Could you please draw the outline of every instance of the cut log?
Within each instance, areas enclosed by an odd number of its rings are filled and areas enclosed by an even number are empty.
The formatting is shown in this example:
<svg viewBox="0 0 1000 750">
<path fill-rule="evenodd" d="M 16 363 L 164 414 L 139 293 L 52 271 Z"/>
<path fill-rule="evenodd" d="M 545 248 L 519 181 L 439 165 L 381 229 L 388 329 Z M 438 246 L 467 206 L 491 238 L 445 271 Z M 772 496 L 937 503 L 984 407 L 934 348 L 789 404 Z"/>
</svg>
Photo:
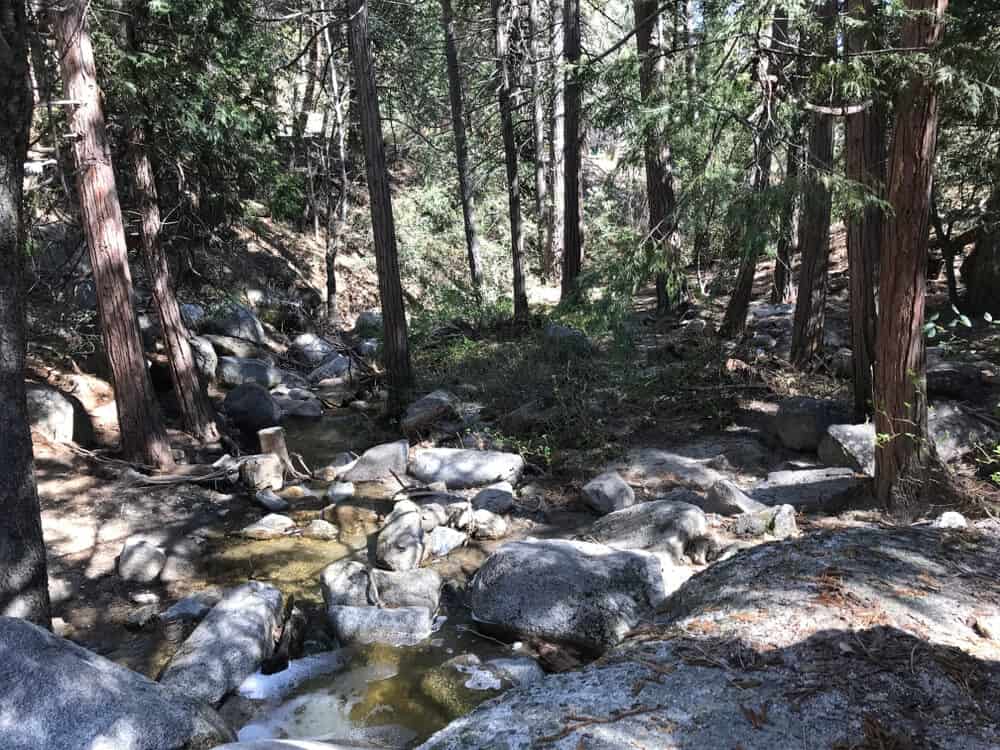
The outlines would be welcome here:
<svg viewBox="0 0 1000 750">
<path fill-rule="evenodd" d="M 307 479 L 310 477 L 297 470 L 292 463 L 287 447 L 284 428 L 279 426 L 266 428 L 258 431 L 258 437 L 262 453 L 276 455 L 281 461 L 285 474 L 296 479 Z"/>
<path fill-rule="evenodd" d="M 259 455 L 246 457 L 240 466 L 240 480 L 248 490 L 255 492 L 262 489 L 279 490 L 283 488 L 285 467 L 282 460 L 278 455 L 271 453 L 264 453 Z"/>
</svg>

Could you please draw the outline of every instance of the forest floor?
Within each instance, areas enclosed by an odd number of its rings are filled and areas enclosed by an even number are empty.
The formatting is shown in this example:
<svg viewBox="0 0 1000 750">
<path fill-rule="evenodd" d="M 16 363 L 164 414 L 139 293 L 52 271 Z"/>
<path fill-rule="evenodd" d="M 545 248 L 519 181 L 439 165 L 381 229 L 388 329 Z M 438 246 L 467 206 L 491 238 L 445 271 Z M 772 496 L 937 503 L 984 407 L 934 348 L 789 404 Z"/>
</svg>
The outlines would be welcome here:
<svg viewBox="0 0 1000 750">
<path fill-rule="evenodd" d="M 423 337 L 414 351 L 420 393 L 444 387 L 476 405 L 480 422 L 465 441 L 522 453 L 535 470 L 521 489 L 510 535 L 500 542 L 475 542 L 436 566 L 446 578 L 465 581 L 500 543 L 525 536 L 570 538 L 583 534 L 595 518 L 581 501 L 580 488 L 604 467 L 640 451 L 696 448 L 735 457 L 728 469 L 734 479 L 750 483 L 781 467 L 814 465 L 816 460 L 782 447 L 773 430 L 779 401 L 794 394 L 846 400 L 850 387 L 827 360 L 805 375 L 792 370 L 778 353 L 755 346 L 750 336 L 733 345 L 711 335 L 721 320 L 725 299 L 694 302 L 681 311 L 657 318 L 651 294 L 642 294 L 621 332 L 593 338 L 593 349 L 583 357 L 554 351 L 541 333 L 542 319 L 527 328 L 502 324 L 486 331 L 446 323 Z M 140 623 L 136 612 L 153 600 L 160 609 L 190 593 L 254 579 L 273 582 L 304 605 L 315 624 L 322 619 L 317 576 L 331 559 L 358 551 L 338 544 L 291 537 L 261 542 L 240 539 L 237 532 L 262 514 L 251 498 L 226 486 L 209 488 L 187 483 L 166 487 L 141 487 L 119 466 L 40 439 L 34 444 L 45 534 L 49 548 L 53 612 L 59 629 L 74 640 L 138 671 L 154 676 L 194 626 L 186 623 Z M 341 410 L 323 417 L 318 426 L 288 426 L 290 441 L 316 462 L 343 450 L 358 451 L 398 436 L 390 427 L 354 410 Z M 48 365 L 36 355 L 33 372 L 74 392 L 91 414 L 100 446 L 117 443 L 112 393 L 98 378 Z M 137 587 L 115 576 L 115 559 L 125 539 L 134 534 L 152 535 L 167 550 L 176 573 L 169 581 Z M 984 468 L 994 447 L 986 444 L 954 467 L 974 499 L 959 509 L 973 517 L 991 514 L 998 495 Z M 836 242 L 827 319 L 828 349 L 848 344 L 845 270 L 842 241 Z M 990 361 L 1000 372 L 1000 337 L 992 326 L 948 330 L 953 356 Z M 836 515 L 806 513 L 798 519 L 801 530 L 878 525 L 884 518 L 868 506 Z M 316 517 L 327 502 L 318 483 L 295 500 L 292 516 L 300 524 Z M 771 264 L 761 265 L 755 299 L 766 298 Z M 196 461 L 199 452 L 182 433 L 173 432 L 174 443 Z M 657 497 L 657 483 L 636 482 L 637 498 Z M 947 299 L 936 285 L 931 307 L 947 311 Z M 371 290 L 359 285 L 358 307 L 370 305 Z M 719 520 L 713 530 L 725 538 L 728 524 Z M 282 243 L 273 236 L 265 237 L 270 248 Z M 995 403 L 974 404 L 989 412 Z"/>
</svg>

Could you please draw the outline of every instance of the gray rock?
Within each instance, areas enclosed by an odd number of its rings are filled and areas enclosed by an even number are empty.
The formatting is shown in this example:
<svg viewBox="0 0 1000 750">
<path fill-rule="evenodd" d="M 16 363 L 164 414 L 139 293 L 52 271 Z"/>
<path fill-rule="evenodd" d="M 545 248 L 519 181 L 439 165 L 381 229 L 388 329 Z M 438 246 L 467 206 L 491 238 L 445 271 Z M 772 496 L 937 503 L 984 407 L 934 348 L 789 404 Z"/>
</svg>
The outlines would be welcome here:
<svg viewBox="0 0 1000 750">
<path fill-rule="evenodd" d="M 776 417 L 776 427 L 779 439 L 785 447 L 799 451 L 815 451 L 830 425 L 845 422 L 848 415 L 844 406 L 837 402 L 807 397 L 795 397 L 784 400 L 780 405 Z"/>
<path fill-rule="evenodd" d="M 930 406 L 928 414 L 928 428 L 933 438 L 939 456 L 945 461 L 950 461 L 975 451 L 977 446 L 984 443 L 988 444 L 997 442 L 998 436 L 994 430 L 963 410 L 957 402 L 939 401 Z"/>
<path fill-rule="evenodd" d="M 227 356 L 243 358 L 257 358 L 266 352 L 256 344 L 243 339 L 213 334 L 205 334 L 201 338 L 210 343 L 218 356 Z"/>
<path fill-rule="evenodd" d="M 157 604 L 149 604 L 137 608 L 130 611 L 127 616 L 125 625 L 127 629 L 137 630 L 141 630 L 154 623 L 159 619 L 159 610 Z"/>
<path fill-rule="evenodd" d="M 254 495 L 255 501 L 267 510 L 276 514 L 289 509 L 290 505 L 288 501 L 279 496 L 269 489 L 263 489 L 257 491 Z"/>
<path fill-rule="evenodd" d="M 383 328 L 383 320 L 381 312 L 375 311 L 363 311 L 357 316 L 354 329 L 355 333 L 360 336 L 376 336 L 381 335 Z"/>
<path fill-rule="evenodd" d="M 261 359 L 242 357 L 224 356 L 219 358 L 217 377 L 222 384 L 229 386 L 237 386 L 245 384 L 254 384 L 267 388 L 277 385 L 281 382 L 281 374 L 275 366 Z"/>
<path fill-rule="evenodd" d="M 72 442 L 74 438 L 74 429 L 76 417 L 73 401 L 54 387 L 38 383 L 26 383 L 28 416 L 31 428 L 53 442 Z"/>
<path fill-rule="evenodd" d="M 192 330 L 197 330 L 206 319 L 207 315 L 205 308 L 201 305 L 194 303 L 183 303 L 179 305 L 181 318 L 185 326 Z"/>
<path fill-rule="evenodd" d="M 379 481 L 393 478 L 393 473 L 401 477 L 406 471 L 409 446 L 408 441 L 401 440 L 395 442 L 378 445 L 365 451 L 352 467 L 341 474 L 340 479 L 349 482 L 360 482 Z"/>
<path fill-rule="evenodd" d="M 839 424 L 830 426 L 819 445 L 817 453 L 821 462 L 829 466 L 848 468 L 856 472 L 874 476 L 875 451 L 875 429 L 872 423 L 866 424 Z"/>
<path fill-rule="evenodd" d="M 927 365 L 926 380 L 927 392 L 930 397 L 967 398 L 970 393 L 983 386 L 983 381 L 980 369 L 977 365 L 965 363 L 943 361 Z"/>
<path fill-rule="evenodd" d="M 372 603 L 385 608 L 423 607 L 433 613 L 438 610 L 442 580 L 439 574 L 433 570 L 425 568 L 405 571 L 388 571 L 373 569 L 369 572 L 370 582 L 368 597 Z"/>
<path fill-rule="evenodd" d="M 448 524 L 453 528 L 460 531 L 470 531 L 473 525 L 474 511 L 470 502 L 464 501 L 449 504 L 445 509 L 448 515 Z"/>
<path fill-rule="evenodd" d="M 313 519 L 302 531 L 304 537 L 319 540 L 336 540 L 339 536 L 339 530 L 335 525 L 322 519 Z"/>
<path fill-rule="evenodd" d="M 688 544 L 693 540 L 705 536 L 708 532 L 707 520 L 703 511 L 691 503 L 673 499 L 661 499 L 638 504 L 605 516 L 594 523 L 588 535 L 596 541 L 620 549 L 666 552 L 678 563 L 683 562 Z M 688 493 L 681 490 L 674 497 L 686 497 Z"/>
<path fill-rule="evenodd" d="M 291 399 L 278 397 L 275 400 L 281 410 L 284 419 L 320 419 L 323 415 L 323 404 L 318 398 L 304 399 Z"/>
<path fill-rule="evenodd" d="M 507 514 L 513 510 L 515 503 L 514 487 L 508 482 L 500 482 L 480 490 L 472 499 L 472 507 L 477 510 L 482 509 L 500 515 Z"/>
<path fill-rule="evenodd" d="M 436 390 L 409 405 L 401 422 L 402 433 L 409 435 L 418 434 L 429 429 L 440 421 L 458 418 L 460 401 L 457 397 L 445 390 Z"/>
<path fill-rule="evenodd" d="M 502 538 L 508 534 L 508 524 L 504 518 L 488 510 L 482 509 L 473 511 L 472 528 L 472 536 L 478 539 L 490 540 L 494 540 Z"/>
<path fill-rule="evenodd" d="M 750 493 L 753 499 L 769 506 L 789 504 L 798 509 L 833 511 L 840 510 L 855 501 L 866 498 L 870 484 L 867 479 L 846 468 L 823 468 L 779 471 L 770 473 L 765 480 L 757 484 Z"/>
<path fill-rule="evenodd" d="M 429 448 L 416 450 L 409 466 L 409 473 L 421 481 L 427 483 L 443 481 L 449 489 L 480 487 L 502 481 L 516 483 L 524 470 L 524 460 L 520 455 L 495 451 L 482 451 L 463 449 L 441 448 Z"/>
<path fill-rule="evenodd" d="M 262 385 L 252 383 L 240 384 L 227 394 L 223 404 L 227 415 L 240 430 L 249 435 L 255 435 L 259 430 L 281 424 L 283 413 L 277 402 Z"/>
<path fill-rule="evenodd" d="M 511 658 L 496 658 L 483 663 L 483 667 L 496 674 L 503 679 L 515 686 L 523 686 L 537 683 L 545 677 L 545 673 L 535 659 L 528 657 L 513 657 Z"/>
<path fill-rule="evenodd" d="M 283 486 L 284 480 L 284 466 L 281 460 L 277 455 L 268 453 L 249 456 L 242 459 L 240 464 L 239 473 L 240 480 L 247 489 L 253 492 L 262 489 L 280 490 Z"/>
<path fill-rule="evenodd" d="M 167 622 L 176 621 L 201 621 L 223 597 L 225 592 L 217 588 L 211 588 L 182 598 L 161 614 L 161 619 Z"/>
<path fill-rule="evenodd" d="M 165 687 L 19 618 L 0 617 L 0 661 L 3 665 L 0 695 L 4 718 L 0 731 L 0 745 L 6 750 L 176 750 L 180 748 L 209 748 L 236 738 L 213 710 Z"/>
<path fill-rule="evenodd" d="M 241 339 L 258 344 L 265 344 L 267 340 L 266 334 L 263 326 L 259 319 L 248 309 L 240 305 L 233 305 L 220 316 L 209 319 L 204 322 L 203 329 L 209 333 Z"/>
<path fill-rule="evenodd" d="M 934 522 L 934 527 L 944 529 L 964 529 L 968 527 L 968 523 L 966 519 L 962 514 L 955 511 L 946 511 L 939 516 Z"/>
<path fill-rule="evenodd" d="M 328 341 L 312 333 L 302 333 L 293 340 L 288 353 L 311 368 L 315 368 L 322 364 L 327 358 L 336 353 L 336 348 Z"/>
<path fill-rule="evenodd" d="M 325 567 L 320 576 L 320 582 L 323 599 L 326 607 L 343 606 L 363 607 L 369 605 L 368 593 L 369 579 L 368 570 L 365 565 L 356 561 L 343 559 L 335 562 Z"/>
<path fill-rule="evenodd" d="M 334 482 L 327 487 L 326 498 L 333 503 L 348 499 L 354 496 L 355 492 L 355 487 L 353 483 L 349 482 Z"/>
<path fill-rule="evenodd" d="M 728 480 L 720 480 L 713 484 L 704 498 L 697 501 L 692 499 L 692 503 L 698 505 L 705 512 L 728 516 L 738 515 L 742 513 L 752 512 L 764 509 L 766 506 L 752 499 L 734 483 Z"/>
<path fill-rule="evenodd" d="M 468 538 L 466 533 L 446 526 L 438 526 L 425 535 L 424 544 L 425 558 L 446 556 L 452 551 L 464 545 Z"/>
<path fill-rule="evenodd" d="M 508 543 L 495 552 L 478 571 L 471 585 L 471 602 L 474 618 L 480 622 L 522 635 L 575 644 L 588 649 L 601 650 L 619 642 L 629 630 L 650 617 L 665 597 L 659 560 L 648 553 L 617 550 L 603 545 L 563 540 L 528 540 Z"/>
<path fill-rule="evenodd" d="M 351 366 L 351 362 L 349 358 L 343 355 L 337 354 L 333 354 L 312 370 L 307 377 L 310 382 L 317 383 L 327 380 L 339 378 L 347 373 Z"/>
<path fill-rule="evenodd" d="M 582 487 L 583 497 L 587 505 L 596 512 L 603 515 L 632 506 L 635 502 L 635 494 L 633 490 L 616 471 L 602 473 Z"/>
<path fill-rule="evenodd" d="M 438 527 L 448 524 L 448 513 L 443 506 L 438 503 L 428 503 L 421 506 L 421 519 L 422 527 L 425 532 L 429 532 Z"/>
<path fill-rule="evenodd" d="M 295 527 L 295 523 L 290 517 L 274 513 L 270 513 L 251 525 L 247 526 L 240 531 L 241 535 L 250 539 L 265 540 L 283 536 L 291 529 Z"/>
<path fill-rule="evenodd" d="M 118 558 L 117 567 L 118 574 L 123 580 L 142 583 L 148 583 L 157 579 L 165 566 L 167 558 L 166 553 L 160 548 L 146 540 L 138 537 L 130 537 L 125 542 Z"/>
<path fill-rule="evenodd" d="M 640 448 L 629 451 L 625 463 L 618 468 L 623 478 L 631 484 L 642 485 L 650 489 L 668 489 L 674 487 L 685 487 L 694 489 L 707 490 L 718 480 L 726 477 L 708 464 L 719 454 L 697 457 L 677 451 L 670 451 L 652 448 Z"/>
<path fill-rule="evenodd" d="M 795 515 L 795 509 L 790 505 L 781 505 L 776 507 L 768 508 L 754 512 L 745 513 L 737 518 L 736 533 L 741 535 L 756 537 L 768 535 L 781 539 L 796 535 L 798 531 Z"/>
<path fill-rule="evenodd" d="M 273 654 L 275 634 L 281 624 L 283 598 L 281 592 L 272 586 L 254 580 L 228 592 L 211 611 L 181 646 L 162 673 L 159 683 L 182 694 L 214 705 L 260 668 L 261 663 Z"/>
<path fill-rule="evenodd" d="M 585 354 L 591 351 L 592 345 L 586 334 L 579 330 L 565 325 L 550 323 L 543 330 L 543 339 L 548 347 L 548 351 L 558 354 Z"/>
<path fill-rule="evenodd" d="M 210 341 L 202 337 L 192 337 L 188 340 L 191 349 L 196 368 L 205 380 L 211 382 L 215 380 L 218 366 L 219 358 L 215 350 Z"/>
<path fill-rule="evenodd" d="M 1000 705 L 997 701 L 1000 667 L 978 649 L 993 647 L 976 638 L 969 624 L 982 615 L 984 596 L 992 603 L 1000 593 L 1000 539 L 992 535 L 975 545 L 948 545 L 948 532 L 924 527 L 894 527 L 821 532 L 781 543 L 755 546 L 693 577 L 667 601 L 657 622 L 672 638 L 625 643 L 589 667 L 554 675 L 483 704 L 429 739 L 420 750 L 519 750 L 545 746 L 613 750 L 624 747 L 771 750 L 863 746 L 876 732 L 885 737 L 916 738 L 927 747 L 991 750 L 1000 744 Z M 967 676 L 974 675 L 983 692 L 969 695 Z M 954 570 L 981 571 L 988 576 L 953 576 Z M 601 723 L 571 721 L 573 716 L 600 717 Z M 740 643 L 738 658 L 731 658 L 735 641 Z M 880 654 L 877 668 L 870 666 L 874 654 Z"/>
<path fill-rule="evenodd" d="M 377 339 L 364 339 L 357 345 L 356 350 L 359 356 L 367 358 L 374 357 L 378 351 L 379 343 Z"/>
<path fill-rule="evenodd" d="M 232 743 L 219 746 L 214 750 L 378 750 L 378 746 L 372 745 L 361 745 L 352 741 L 350 744 L 335 743 L 312 740 L 286 739 L 266 739 Z"/>
<path fill-rule="evenodd" d="M 326 611 L 328 620 L 338 640 L 343 644 L 359 643 L 363 644 L 380 643 L 396 646 L 412 646 L 428 639 L 431 635 L 433 623 L 431 612 L 423 607 L 410 607 L 391 609 L 385 609 L 369 606 L 329 606 Z"/>
<path fill-rule="evenodd" d="M 423 557 L 423 532 L 420 507 L 410 501 L 405 500 L 396 503 L 392 512 L 387 518 L 387 523 L 379 533 L 376 544 L 375 557 L 378 564 L 391 570 L 404 571 L 418 567 Z"/>
</svg>

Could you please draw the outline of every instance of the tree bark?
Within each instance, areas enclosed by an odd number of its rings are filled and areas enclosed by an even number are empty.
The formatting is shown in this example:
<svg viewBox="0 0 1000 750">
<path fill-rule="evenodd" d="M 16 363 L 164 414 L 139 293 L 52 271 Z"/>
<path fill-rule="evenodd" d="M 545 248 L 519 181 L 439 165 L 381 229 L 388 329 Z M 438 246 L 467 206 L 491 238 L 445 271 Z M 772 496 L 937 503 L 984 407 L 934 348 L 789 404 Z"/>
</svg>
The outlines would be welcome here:
<svg viewBox="0 0 1000 750">
<path fill-rule="evenodd" d="M 28 29 L 24 3 L 17 0 L 0 0 L 0 181 L 0 262 L 4 270 L 0 274 L 0 478 L 0 615 L 24 618 L 46 628 L 51 626 L 46 557 L 35 478 L 24 381 L 26 348 L 25 323 L 22 297 L 24 249 L 23 206 L 23 171 L 27 153 L 33 100 L 28 83 Z"/>
<path fill-rule="evenodd" d="M 207 442 L 219 441 L 220 436 L 215 413 L 198 373 L 188 340 L 189 334 L 181 316 L 173 285 L 166 255 L 161 244 L 161 219 L 154 173 L 148 152 L 148 139 L 145 125 L 132 115 L 129 136 L 128 157 L 133 176 L 140 219 L 140 234 L 143 256 L 166 347 L 171 379 L 185 429 L 200 440 Z M 135 24 L 136 7 L 125 23 L 126 43 L 132 53 L 139 53 Z"/>
<path fill-rule="evenodd" d="M 564 49 L 567 69 L 565 77 L 564 164 L 565 171 L 564 206 L 564 232 L 561 295 L 562 299 L 568 299 L 576 293 L 577 279 L 582 268 L 584 237 L 582 209 L 582 156 L 583 140 L 581 123 L 582 117 L 582 82 L 579 68 L 581 63 L 581 17 L 580 0 L 564 0 Z"/>
<path fill-rule="evenodd" d="M 337 311 L 337 290 L 336 261 L 341 238 L 346 228 L 348 215 L 350 182 L 348 176 L 348 156 L 346 146 L 346 126 L 341 97 L 341 89 L 329 26 L 324 15 L 324 24 L 323 37 L 327 54 L 330 79 L 330 96 L 332 100 L 334 115 L 334 129 L 331 138 L 335 146 L 338 171 L 338 193 L 335 197 L 331 187 L 327 207 L 326 263 L 327 297 L 327 323 L 334 329 L 339 323 L 339 315 Z"/>
<path fill-rule="evenodd" d="M 649 114 L 644 114 L 644 153 L 646 192 L 649 215 L 647 239 L 653 249 L 653 255 L 662 257 L 663 269 L 656 275 L 657 309 L 663 313 L 676 302 L 680 294 L 682 276 L 674 223 L 676 204 L 669 142 L 661 122 L 664 118 L 658 115 L 649 123 Z M 636 0 L 634 7 L 636 30 L 636 43 L 640 64 L 639 80 L 642 105 L 645 110 L 655 109 L 663 103 L 666 65 L 662 27 L 657 0 Z M 683 28 L 686 36 L 686 23 Z"/>
<path fill-rule="evenodd" d="M 545 242 L 548 222 L 548 150 L 546 144 L 546 94 L 544 62 L 545 47 L 541 32 L 544 26 L 542 0 L 529 0 L 528 9 L 531 62 L 534 78 L 532 86 L 535 189 L 536 221 L 537 227 L 537 250 L 543 261 L 543 271 L 545 268 L 546 246 Z"/>
<path fill-rule="evenodd" d="M 384 362 L 386 367 L 390 410 L 398 411 L 406 404 L 413 381 L 408 342 L 408 335 L 400 273 L 389 177 L 386 161 L 382 126 L 369 40 L 367 0 L 349 0 L 349 46 L 355 77 L 362 138 L 364 142 L 366 168 L 384 332 Z"/>
<path fill-rule="evenodd" d="M 303 141 L 308 122 L 308 117 L 314 106 L 317 76 L 317 71 L 319 67 L 319 50 L 318 39 L 314 38 L 311 27 L 306 26 L 305 30 L 309 37 L 305 68 L 306 79 L 301 102 L 301 106 L 295 114 L 293 122 L 291 158 L 290 167 L 294 169 L 303 150 Z M 307 15 L 305 23 L 311 23 L 313 16 Z"/>
<path fill-rule="evenodd" d="M 875 478 L 876 497 L 888 510 L 905 516 L 919 509 L 926 498 L 938 490 L 930 480 L 938 462 L 927 428 L 926 371 L 924 332 L 929 203 L 937 130 L 938 95 L 930 77 L 917 73 L 903 88 L 896 98 L 894 136 L 888 162 L 887 199 L 892 208 L 883 223 L 879 292 L 879 309 L 883 311 L 877 331 L 875 375 L 875 423 L 876 427 Z M 908 15 L 904 23 L 900 47 L 933 51 L 941 39 L 948 0 L 906 0 Z"/>
<path fill-rule="evenodd" d="M 798 241 L 801 257 L 791 347 L 791 361 L 798 367 L 805 367 L 822 351 L 828 281 L 832 195 L 826 179 L 833 167 L 833 120 L 832 115 L 813 111 L 808 116 L 808 152 Z M 832 30 L 837 10 L 836 0 L 825 0 L 817 8 L 821 38 L 818 51 L 824 60 L 832 58 L 835 53 Z"/>
<path fill-rule="evenodd" d="M 53 25 L 57 34 L 65 96 L 76 103 L 69 116 L 76 170 L 76 182 L 82 222 L 90 253 L 98 300 L 98 310 L 104 346 L 111 367 L 121 435 L 121 448 L 126 457 L 160 469 L 172 468 L 174 461 L 146 367 L 136 318 L 131 299 L 132 289 L 123 222 L 111 159 L 86 14 L 87 3 L 82 0 L 67 0 L 63 9 L 54 13 Z"/>
<path fill-rule="evenodd" d="M 766 245 L 770 220 L 767 209 L 763 202 L 763 195 L 770 185 L 775 135 L 774 108 L 777 102 L 778 93 L 775 83 L 774 64 L 765 49 L 757 64 L 757 77 L 761 87 L 762 98 L 754 141 L 754 158 L 748 176 L 750 192 L 750 215 L 747 229 L 734 227 L 734 236 L 745 245 L 735 286 L 727 306 L 720 332 L 723 337 L 731 338 L 741 335 L 745 328 L 747 313 L 752 296 L 759 256 Z M 780 7 L 775 9 L 768 48 L 777 40 L 788 41 L 788 14 Z"/>
<path fill-rule="evenodd" d="M 459 194 L 462 207 L 468 261 L 472 285 L 478 303 L 482 304 L 482 274 L 480 264 L 480 251 L 476 223 L 475 202 L 468 159 L 467 128 L 458 47 L 454 27 L 454 16 L 450 0 L 440 0 L 445 41 L 445 49 L 453 132 L 455 142 L 456 162 L 458 176 Z"/>
<path fill-rule="evenodd" d="M 523 269 L 524 238 L 521 211 L 518 153 L 514 130 L 512 77 L 510 69 L 509 35 L 516 7 L 511 4 L 513 0 L 492 0 L 492 6 L 498 84 L 497 88 L 505 156 L 512 252 L 514 311 L 514 319 L 527 320 L 528 308 Z"/>
<path fill-rule="evenodd" d="M 1000 155 L 998 153 L 993 172 L 993 186 L 987 202 L 986 209 L 982 224 L 976 234 L 974 250 L 967 261 L 963 264 L 963 280 L 966 286 L 966 296 L 963 307 L 967 312 L 976 314 L 989 313 L 994 316 L 1000 316 L 1000 225 Z M 954 247 L 946 248 L 945 257 L 949 272 L 949 289 L 954 284 Z"/>
<path fill-rule="evenodd" d="M 883 179 L 882 171 L 884 160 L 884 132 L 882 108 L 877 104 L 859 113 L 850 115 L 845 120 L 845 161 L 847 178 L 864 188 L 866 195 L 866 204 L 861 212 L 850 218 L 847 223 L 847 242 L 850 294 L 850 323 L 851 327 L 853 411 L 856 420 L 861 421 L 872 413 L 873 373 L 877 316 L 875 300 L 876 269 L 881 239 L 881 209 L 870 202 L 870 198 L 878 196 Z M 849 52 L 860 53 L 873 46 L 874 36 L 869 28 L 855 28 L 848 33 L 847 46 Z M 874 11 L 871 0 L 850 0 L 849 13 L 856 20 L 871 24 Z"/>
<path fill-rule="evenodd" d="M 545 267 L 547 277 L 553 280 L 559 280 L 562 265 L 565 224 L 564 204 L 565 184 L 565 113 L 564 38 L 563 34 L 564 0 L 551 0 L 551 81 L 552 91 L 551 136 L 549 153 L 550 179 L 550 202 L 547 232 Z"/>
<path fill-rule="evenodd" d="M 785 177 L 785 199 L 782 205 L 779 221 L 779 230 L 770 302 L 773 304 L 789 303 L 792 298 L 792 265 L 795 248 L 795 214 L 798 203 L 798 190 L 797 185 L 799 170 L 799 141 L 798 134 L 800 130 L 797 121 L 793 128 L 793 134 L 787 147 Z"/>
</svg>

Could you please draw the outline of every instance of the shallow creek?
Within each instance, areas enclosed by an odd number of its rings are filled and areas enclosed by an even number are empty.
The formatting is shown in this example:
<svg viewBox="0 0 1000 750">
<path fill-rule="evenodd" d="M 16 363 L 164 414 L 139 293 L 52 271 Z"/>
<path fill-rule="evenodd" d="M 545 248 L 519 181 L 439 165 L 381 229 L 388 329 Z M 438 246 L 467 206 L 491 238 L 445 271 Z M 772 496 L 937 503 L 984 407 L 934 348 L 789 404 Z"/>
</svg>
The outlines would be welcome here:
<svg viewBox="0 0 1000 750">
<path fill-rule="evenodd" d="M 455 657 L 482 661 L 519 656 L 515 650 L 476 633 L 465 608 L 453 605 L 448 609 L 444 595 L 431 640 L 416 647 L 400 648 L 383 645 L 362 646 L 316 652 L 316 633 L 306 633 L 307 655 L 282 672 L 270 676 L 254 675 L 240 688 L 240 695 L 257 703 L 252 716 L 239 732 L 240 740 L 274 738 L 315 739 L 377 747 L 398 748 L 413 747 L 453 719 L 468 712 L 479 703 L 497 694 L 501 684 L 496 675 L 466 662 L 458 669 L 441 665 Z M 325 565 L 348 556 L 364 561 L 369 540 L 361 537 L 324 541 L 290 537 L 256 542 L 228 536 L 211 554 L 210 566 L 217 577 L 240 583 L 250 577 L 271 582 L 318 614 L 309 621 L 313 631 L 320 626 L 322 605 L 318 577 Z M 289 449 L 302 455 L 311 468 L 322 467 L 340 451 L 360 452 L 378 442 L 397 438 L 381 432 L 366 416 L 353 412 L 338 412 L 315 422 L 287 425 Z M 478 565 L 473 552 L 460 550 L 434 566 L 445 580 Z M 385 513 L 392 508 L 385 491 L 359 486 L 357 501 Z M 295 501 L 290 515 L 301 523 L 317 515 L 316 510 L 297 510 Z M 316 482 L 311 488 L 321 494 L 327 485 Z"/>
</svg>

